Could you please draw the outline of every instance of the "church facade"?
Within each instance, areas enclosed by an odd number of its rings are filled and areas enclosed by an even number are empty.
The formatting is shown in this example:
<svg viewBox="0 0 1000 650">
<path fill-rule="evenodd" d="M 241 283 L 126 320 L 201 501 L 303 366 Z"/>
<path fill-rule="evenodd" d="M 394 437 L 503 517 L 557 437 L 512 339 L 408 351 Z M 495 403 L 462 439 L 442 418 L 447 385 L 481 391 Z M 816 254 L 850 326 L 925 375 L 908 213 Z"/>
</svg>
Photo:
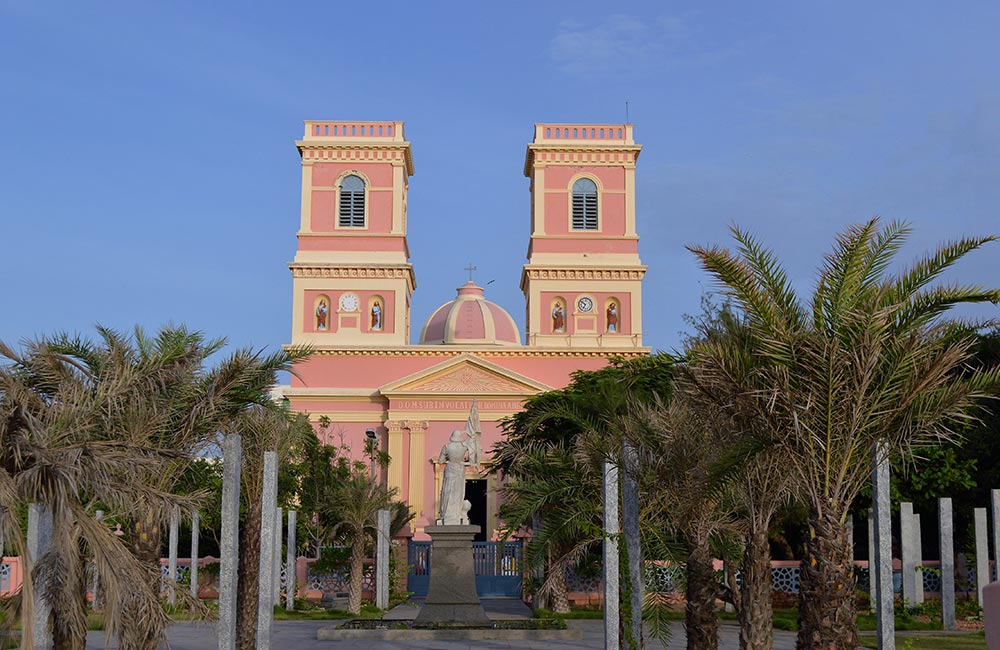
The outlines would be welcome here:
<svg viewBox="0 0 1000 650">
<path fill-rule="evenodd" d="M 611 356 L 633 357 L 651 352 L 642 342 L 642 281 L 645 271 L 638 254 L 635 202 L 635 166 L 641 147 L 634 142 L 631 124 L 536 124 L 523 166 L 530 193 L 530 237 L 520 285 L 525 297 L 526 329 L 522 332 L 507 311 L 489 300 L 471 279 L 419 326 L 417 343 L 411 343 L 410 303 L 417 284 L 408 249 L 408 188 L 415 164 L 402 122 L 306 121 L 304 137 L 296 142 L 302 165 L 301 211 L 296 256 L 289 265 L 293 278 L 292 345 L 310 345 L 315 351 L 282 391 L 292 409 L 309 413 L 312 421 L 329 418 L 327 434 L 359 451 L 373 434 L 392 460 L 381 479 L 396 489 L 417 515 L 410 529 L 415 539 L 428 539 L 422 529 L 435 521 L 442 469 L 438 455 L 454 429 L 463 428 L 474 398 L 479 411 L 485 455 L 502 434 L 498 421 L 518 411 L 529 396 L 568 385 L 572 371 L 600 369 Z M 496 536 L 498 497 L 494 478 L 470 467 L 467 474 L 472 523 L 483 525 L 486 539 Z M 422 228 L 419 206 L 415 206 L 414 228 Z"/>
</svg>

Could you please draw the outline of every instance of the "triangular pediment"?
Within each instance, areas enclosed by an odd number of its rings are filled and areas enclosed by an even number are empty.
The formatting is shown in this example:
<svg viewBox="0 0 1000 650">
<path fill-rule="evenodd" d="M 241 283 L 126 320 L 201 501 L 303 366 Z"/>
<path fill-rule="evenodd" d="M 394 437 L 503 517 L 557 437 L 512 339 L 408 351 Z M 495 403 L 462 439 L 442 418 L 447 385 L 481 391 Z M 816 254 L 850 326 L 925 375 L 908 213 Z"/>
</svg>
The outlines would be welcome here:
<svg viewBox="0 0 1000 650">
<path fill-rule="evenodd" d="M 464 353 L 456 357 L 422 370 L 380 387 L 379 392 L 386 396 L 407 394 L 466 395 L 533 395 L 550 390 L 549 386 L 469 353 Z"/>
</svg>

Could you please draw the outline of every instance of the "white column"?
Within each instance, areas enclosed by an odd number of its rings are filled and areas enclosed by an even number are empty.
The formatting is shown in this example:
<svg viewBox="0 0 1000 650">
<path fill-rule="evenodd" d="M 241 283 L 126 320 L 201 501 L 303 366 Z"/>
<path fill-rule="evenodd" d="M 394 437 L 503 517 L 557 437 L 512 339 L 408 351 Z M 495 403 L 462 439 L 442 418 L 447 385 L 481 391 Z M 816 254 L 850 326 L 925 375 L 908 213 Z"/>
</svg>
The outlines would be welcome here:
<svg viewBox="0 0 1000 650">
<path fill-rule="evenodd" d="M 900 507 L 900 540 L 902 575 L 903 601 L 908 607 L 916 603 L 916 566 L 915 549 L 913 545 L 914 532 L 913 527 L 914 522 L 913 507 L 912 502 L 901 502 Z"/>
<path fill-rule="evenodd" d="M 876 443 L 873 448 L 873 508 L 875 515 L 874 539 L 876 552 L 875 575 L 878 585 L 878 602 L 876 606 L 876 624 L 879 650 L 895 650 L 894 619 L 894 604 L 892 576 L 892 560 L 888 446 L 884 443 Z"/>
<path fill-rule="evenodd" d="M 993 526 L 992 530 L 994 555 L 993 554 L 994 567 L 1000 580 L 1000 490 L 995 489 L 991 491 L 991 503 Z"/>
<path fill-rule="evenodd" d="M 377 514 L 376 572 L 375 580 L 376 594 L 375 603 L 377 607 L 383 610 L 388 609 L 389 597 L 389 577 L 390 525 L 390 511 L 386 509 L 380 509 Z"/>
<path fill-rule="evenodd" d="M 293 510 L 288 510 L 288 527 L 286 549 L 286 610 L 293 610 L 297 587 L 296 537 L 297 512 Z"/>
<path fill-rule="evenodd" d="M 217 636 L 219 650 L 235 650 L 236 646 L 237 590 L 239 555 L 239 523 L 241 460 L 242 452 L 241 438 L 237 433 L 225 436 L 223 443 L 223 484 L 221 502 L 222 523 L 220 545 L 220 571 L 219 614 Z"/>
<path fill-rule="evenodd" d="M 262 484 L 260 545 L 258 571 L 259 575 L 259 582 L 256 650 L 269 650 L 274 601 L 273 590 L 273 564 L 275 555 L 274 546 L 275 535 L 274 528 L 281 523 L 275 521 L 277 490 L 277 452 L 269 451 L 264 453 L 263 479 Z"/>
<path fill-rule="evenodd" d="M 974 514 L 976 569 L 976 579 L 977 601 L 982 607 L 983 601 L 983 589 L 990 582 L 987 521 L 987 508 L 974 508 Z"/>
<path fill-rule="evenodd" d="M 604 528 L 603 554 L 604 590 L 604 616 L 605 650 L 619 650 L 619 627 L 620 623 L 619 564 L 618 542 L 619 530 L 619 494 L 618 467 L 606 460 L 603 469 L 604 475 L 603 488 L 604 506 L 603 510 Z"/>
<path fill-rule="evenodd" d="M 922 537 L 921 518 L 920 514 L 915 513 L 913 517 L 914 524 L 913 537 L 913 546 L 915 550 L 915 558 L 918 566 L 922 566 L 924 561 L 922 547 Z M 916 591 L 914 595 L 914 600 L 915 604 L 922 604 L 924 601 L 924 592 L 923 573 L 922 569 L 916 569 L 915 574 Z"/>
<path fill-rule="evenodd" d="M 190 583 L 190 592 L 193 599 L 198 600 L 199 584 L 198 586 L 199 574 L 199 567 L 200 517 L 200 513 L 196 510 L 191 517 L 191 536 L 190 569 L 189 573 Z"/>
<path fill-rule="evenodd" d="M 53 514 L 51 508 L 45 503 L 30 503 L 28 509 L 28 520 L 27 551 L 33 566 L 37 564 L 40 559 L 50 547 L 53 531 Z M 39 584 L 34 584 L 33 601 L 34 617 L 32 627 L 35 650 L 51 650 L 53 646 L 52 634 L 49 623 L 51 608 L 49 600 L 45 598 Z"/>
<path fill-rule="evenodd" d="M 275 507 L 275 538 L 273 563 L 273 589 L 274 599 L 272 607 L 280 605 L 281 599 L 281 592 L 280 576 L 282 565 L 282 531 L 283 509 L 279 507 Z"/>
<path fill-rule="evenodd" d="M 955 596 L 955 574 L 953 536 L 952 503 L 951 498 L 939 498 L 939 514 L 940 556 L 942 617 L 943 629 L 952 630 L 956 629 Z"/>
<path fill-rule="evenodd" d="M 167 596 L 168 604 L 172 607 L 176 605 L 177 564 L 180 511 L 178 506 L 174 505 L 171 510 L 169 521 L 168 564 L 167 581 Z"/>
</svg>

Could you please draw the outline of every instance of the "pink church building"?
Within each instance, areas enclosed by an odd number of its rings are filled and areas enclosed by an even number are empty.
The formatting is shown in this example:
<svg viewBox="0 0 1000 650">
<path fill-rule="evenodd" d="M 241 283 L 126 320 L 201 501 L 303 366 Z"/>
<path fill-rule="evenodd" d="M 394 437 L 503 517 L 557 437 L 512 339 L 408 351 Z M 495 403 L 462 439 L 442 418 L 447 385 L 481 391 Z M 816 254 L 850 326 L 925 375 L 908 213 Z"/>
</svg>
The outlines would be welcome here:
<svg viewBox="0 0 1000 650">
<path fill-rule="evenodd" d="M 434 522 L 441 477 L 438 455 L 452 431 L 465 425 L 473 399 L 477 399 L 486 454 L 502 434 L 498 421 L 517 412 L 529 396 L 568 385 L 573 370 L 601 368 L 610 356 L 633 357 L 651 352 L 642 342 L 642 280 L 646 269 L 638 256 L 635 205 L 635 165 L 642 147 L 634 143 L 632 124 L 536 124 L 523 166 L 530 194 L 530 233 L 520 284 L 525 300 L 526 326 L 523 333 L 505 309 L 487 299 L 482 288 L 469 281 L 419 325 L 417 342 L 412 342 L 410 304 L 417 282 L 407 243 L 409 222 L 408 190 L 415 163 L 401 122 L 306 121 L 304 137 L 296 142 L 302 165 L 301 215 L 296 256 L 289 265 L 293 278 L 292 345 L 308 345 L 316 350 L 282 391 L 293 409 L 333 422 L 328 431 L 343 436 L 355 451 L 363 448 L 367 430 L 373 430 L 392 460 L 382 480 L 396 489 L 416 514 L 411 531 L 415 539 L 427 539 L 423 527 Z M 483 526 L 485 539 L 494 537 L 500 526 L 495 478 L 469 468 L 467 497 L 472 503 L 471 522 Z M 418 204 L 413 227 L 423 227 Z"/>
</svg>

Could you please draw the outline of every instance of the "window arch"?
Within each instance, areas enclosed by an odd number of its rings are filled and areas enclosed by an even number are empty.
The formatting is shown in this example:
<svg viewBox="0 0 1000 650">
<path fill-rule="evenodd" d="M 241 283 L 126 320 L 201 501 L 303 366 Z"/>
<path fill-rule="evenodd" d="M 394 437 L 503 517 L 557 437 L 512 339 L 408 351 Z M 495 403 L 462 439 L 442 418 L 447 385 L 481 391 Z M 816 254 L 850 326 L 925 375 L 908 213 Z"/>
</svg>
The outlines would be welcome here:
<svg viewBox="0 0 1000 650">
<path fill-rule="evenodd" d="M 571 225 L 573 230 L 598 230 L 598 189 L 596 183 L 588 178 L 580 178 L 573 183 L 572 190 L 572 221 Z"/>
<path fill-rule="evenodd" d="M 357 175 L 347 175 L 341 181 L 339 187 L 339 204 L 338 223 L 339 227 L 365 227 L 365 181 Z"/>
</svg>

